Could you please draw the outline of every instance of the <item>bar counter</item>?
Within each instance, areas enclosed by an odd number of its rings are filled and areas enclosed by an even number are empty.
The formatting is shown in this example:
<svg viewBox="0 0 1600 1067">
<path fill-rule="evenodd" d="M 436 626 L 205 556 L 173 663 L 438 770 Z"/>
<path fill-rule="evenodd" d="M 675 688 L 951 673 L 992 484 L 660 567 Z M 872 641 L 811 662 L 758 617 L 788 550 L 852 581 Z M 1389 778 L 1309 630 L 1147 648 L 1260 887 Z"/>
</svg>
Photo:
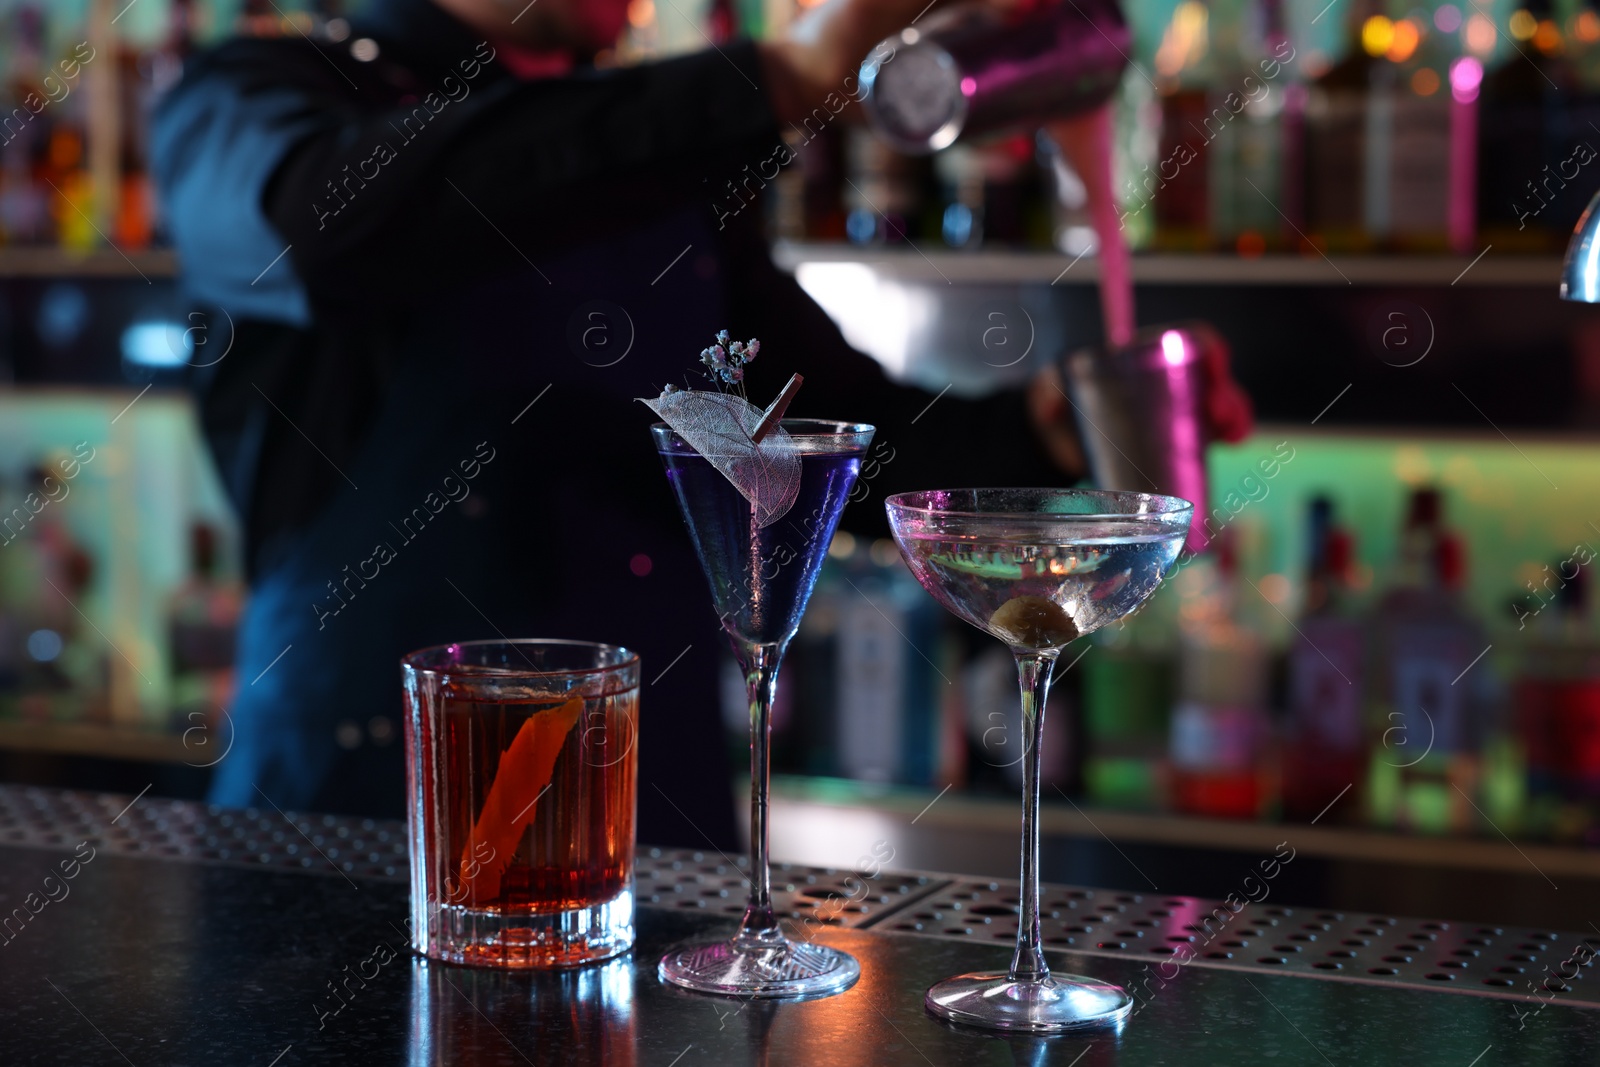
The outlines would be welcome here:
<svg viewBox="0 0 1600 1067">
<path fill-rule="evenodd" d="M 1005 967 L 1016 926 L 1014 884 L 927 873 L 832 870 L 780 864 L 773 871 L 776 902 L 803 934 L 857 955 L 863 979 L 844 995 L 796 1004 L 694 996 L 657 982 L 655 960 L 678 939 L 733 928 L 744 898 L 740 861 L 712 852 L 641 848 L 638 871 L 638 942 L 632 953 L 596 967 L 567 972 L 503 973 L 429 963 L 406 952 L 405 828 L 398 823 L 262 810 L 230 811 L 163 799 L 0 786 L 0 1064 L 176 1065 L 430 1064 L 694 1067 L 699 1064 L 1057 1064 L 1074 1067 L 1108 1064 L 1438 1064 L 1456 1067 L 1600 1063 L 1600 988 L 1592 958 L 1600 935 L 1297 909 L 1274 900 L 1230 913 L 1220 901 L 1049 885 L 1041 893 L 1052 966 L 1124 984 L 1138 1000 L 1124 1027 L 1051 1038 L 1004 1037 L 955 1029 L 925 1014 L 922 993 L 934 980 L 963 971 Z"/>
</svg>

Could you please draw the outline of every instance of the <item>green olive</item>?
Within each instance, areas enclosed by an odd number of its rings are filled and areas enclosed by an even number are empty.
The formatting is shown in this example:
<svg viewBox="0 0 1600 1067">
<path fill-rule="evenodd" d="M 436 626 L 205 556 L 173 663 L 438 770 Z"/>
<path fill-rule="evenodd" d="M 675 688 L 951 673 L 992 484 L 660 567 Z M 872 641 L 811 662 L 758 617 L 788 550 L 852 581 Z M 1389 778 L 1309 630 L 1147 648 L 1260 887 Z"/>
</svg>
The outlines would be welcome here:
<svg viewBox="0 0 1600 1067">
<path fill-rule="evenodd" d="M 1063 646 L 1079 636 L 1079 631 L 1073 620 L 1063 608 L 1048 598 L 1030 595 L 1013 598 L 998 608 L 989 621 L 989 630 L 1011 646 L 1037 649 Z"/>
</svg>

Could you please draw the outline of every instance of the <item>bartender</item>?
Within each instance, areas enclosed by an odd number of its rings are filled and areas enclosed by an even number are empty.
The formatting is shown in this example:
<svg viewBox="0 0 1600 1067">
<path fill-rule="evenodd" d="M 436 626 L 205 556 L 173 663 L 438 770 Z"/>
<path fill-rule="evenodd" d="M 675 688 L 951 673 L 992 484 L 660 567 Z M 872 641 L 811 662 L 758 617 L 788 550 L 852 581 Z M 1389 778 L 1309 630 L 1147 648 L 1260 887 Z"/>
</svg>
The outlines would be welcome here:
<svg viewBox="0 0 1600 1067">
<path fill-rule="evenodd" d="M 207 353 L 193 373 L 205 435 L 241 519 L 251 596 L 241 633 L 230 753 L 215 767 L 214 803 L 398 816 L 404 804 L 397 661 L 410 649 L 467 638 L 545 636 L 623 643 L 643 656 L 638 833 L 649 842 L 728 848 L 736 843 L 717 692 L 725 641 L 647 431 L 651 413 L 634 399 L 696 382 L 695 359 L 719 328 L 764 344 L 746 386 L 762 404 L 796 371 L 806 384 L 790 413 L 874 422 L 882 448 L 868 499 L 852 505 L 844 524 L 878 529 L 884 494 L 944 482 L 1064 483 L 1082 472 L 1058 411 L 1014 393 L 975 403 L 931 397 L 891 385 L 769 258 L 757 209 L 728 216 L 726 185 L 748 165 L 771 159 L 784 129 L 839 90 L 876 42 L 916 18 L 927 0 L 827 0 L 772 43 L 731 43 L 691 56 L 624 69 L 597 70 L 588 60 L 613 42 L 625 22 L 626 0 L 377 0 L 343 39 L 238 39 L 193 59 L 155 117 L 154 169 L 190 299 L 213 311 Z"/>
</svg>

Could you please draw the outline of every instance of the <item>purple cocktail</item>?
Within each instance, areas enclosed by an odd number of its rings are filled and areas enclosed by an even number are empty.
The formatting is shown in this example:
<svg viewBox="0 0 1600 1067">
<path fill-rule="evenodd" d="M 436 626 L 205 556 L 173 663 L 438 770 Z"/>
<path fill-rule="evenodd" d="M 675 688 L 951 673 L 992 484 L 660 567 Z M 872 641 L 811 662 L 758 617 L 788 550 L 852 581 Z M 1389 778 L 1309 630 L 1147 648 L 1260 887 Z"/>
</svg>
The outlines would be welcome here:
<svg viewBox="0 0 1600 1067">
<path fill-rule="evenodd" d="M 784 936 L 771 906 L 768 860 L 768 764 L 771 706 L 781 656 L 796 631 L 874 430 L 868 425 L 788 418 L 782 422 L 784 455 L 798 458 L 798 487 L 791 506 L 774 520 L 762 525 L 761 511 L 734 482 L 669 426 L 660 423 L 651 429 L 712 592 L 714 605 L 746 678 L 751 718 L 751 872 L 749 901 L 738 933 L 730 940 L 692 944 L 676 948 L 659 963 L 661 979 L 694 990 L 735 996 L 800 998 L 830 995 L 848 988 L 859 976 L 859 964 L 849 955 L 823 945 L 794 943 Z"/>
</svg>

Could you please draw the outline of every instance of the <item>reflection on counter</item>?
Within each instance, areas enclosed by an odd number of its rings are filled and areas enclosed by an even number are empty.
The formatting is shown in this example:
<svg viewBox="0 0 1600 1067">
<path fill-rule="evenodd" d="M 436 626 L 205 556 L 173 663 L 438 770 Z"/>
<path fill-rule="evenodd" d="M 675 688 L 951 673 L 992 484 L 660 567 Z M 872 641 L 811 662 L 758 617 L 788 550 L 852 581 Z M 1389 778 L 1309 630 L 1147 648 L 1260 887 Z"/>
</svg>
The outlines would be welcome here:
<svg viewBox="0 0 1600 1067">
<path fill-rule="evenodd" d="M 397 947 L 400 959 L 389 965 L 409 970 L 409 1024 L 407 1063 L 420 1067 L 443 1063 L 487 1062 L 506 1048 L 508 1030 L 518 1035 L 534 1058 L 527 1062 L 552 1063 L 539 1035 L 584 1049 L 596 1062 L 623 1067 L 635 1065 L 639 1041 L 632 1005 L 635 979 L 631 956 L 586 968 L 530 974 L 446 966 L 430 960 L 407 957 L 401 937 L 380 943 L 373 958 L 386 949 L 391 959 Z M 367 983 L 358 977 L 352 990 L 349 983 L 360 968 L 353 965 L 327 984 L 332 1005 L 342 1008 L 346 999 L 354 1004 Z M 339 1025 L 331 1014 L 322 1021 L 325 1028 Z M 354 1018 L 347 1025 L 358 1029 L 363 1021 Z M 376 978 L 377 964 L 373 974 L 360 974 L 366 979 Z"/>
<path fill-rule="evenodd" d="M 1595 843 L 1600 840 L 1600 636 L 1587 594 L 1600 531 L 1565 502 L 1600 497 L 1590 442 L 1507 443 L 1497 438 L 1429 439 L 1265 431 L 1243 443 L 1211 449 L 1212 510 L 1200 520 L 1211 548 L 1180 563 L 1163 590 L 1136 617 L 1068 647 L 1058 666 L 1050 714 L 1071 720 L 1046 733 L 1042 762 L 1046 800 L 1067 796 L 1105 808 L 1376 827 L 1408 832 Z M 946 617 L 907 573 L 891 543 L 838 535 L 780 685 L 773 758 L 778 772 L 939 789 L 1013 793 L 1020 782 L 1020 724 L 1013 664 L 1005 651 Z M 742 745 L 743 713 L 730 717 L 730 744 Z"/>
</svg>

